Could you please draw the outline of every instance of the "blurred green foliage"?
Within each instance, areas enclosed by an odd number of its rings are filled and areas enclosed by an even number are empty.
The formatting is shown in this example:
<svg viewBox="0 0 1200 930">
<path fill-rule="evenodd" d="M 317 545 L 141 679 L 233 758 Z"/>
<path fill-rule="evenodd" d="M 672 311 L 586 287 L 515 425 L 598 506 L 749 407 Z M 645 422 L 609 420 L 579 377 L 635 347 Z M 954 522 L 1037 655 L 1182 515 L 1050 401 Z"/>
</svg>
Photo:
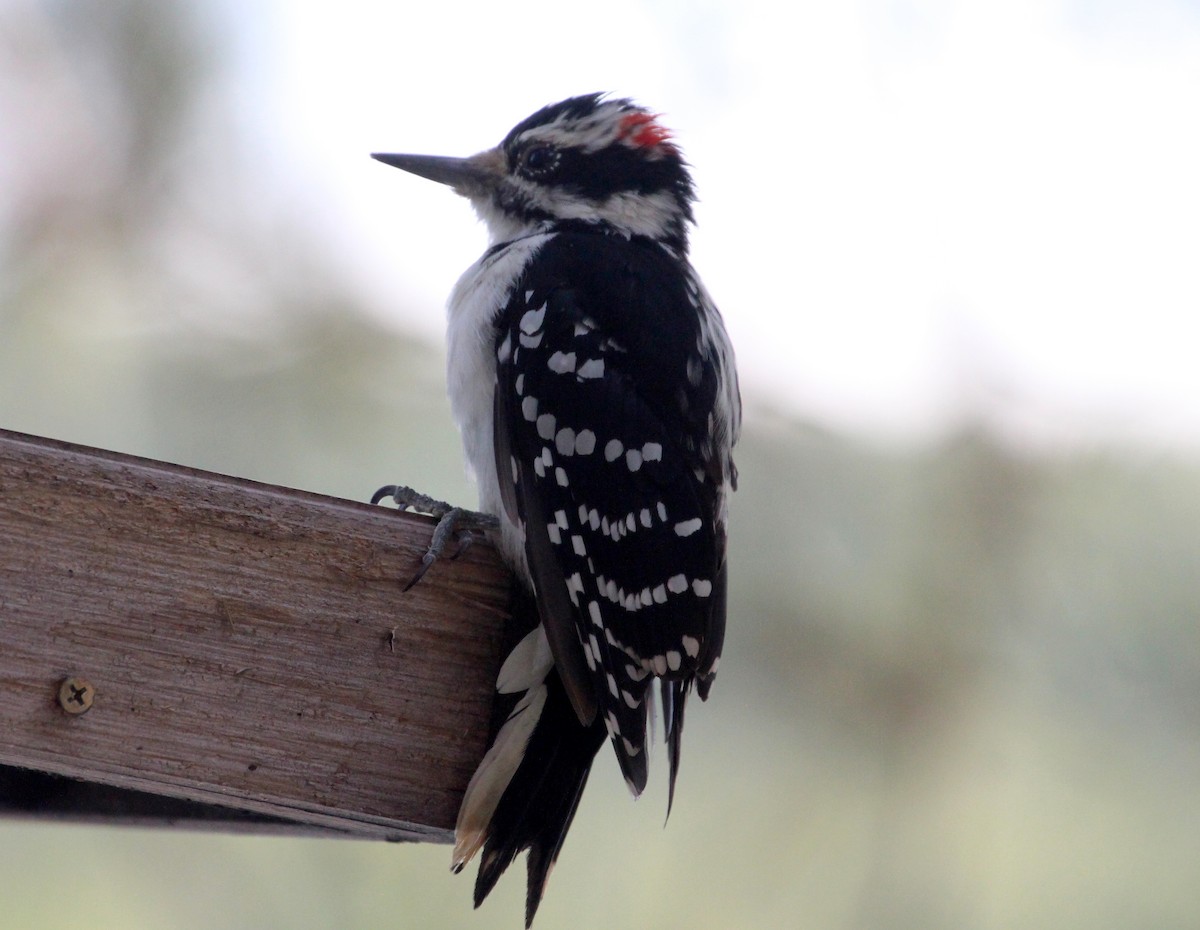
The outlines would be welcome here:
<svg viewBox="0 0 1200 930">
<path fill-rule="evenodd" d="M 661 778 L 635 806 L 606 754 L 602 755 L 539 917 L 537 927 L 1065 928 L 1192 927 L 1200 920 L 1195 872 L 1200 858 L 1200 466 L 1180 459 L 1100 450 L 1048 456 L 1009 448 L 980 427 L 920 450 L 882 447 L 797 424 L 749 397 L 734 515 L 729 638 L 713 701 L 692 711 L 676 810 L 666 831 Z M 398 480 L 450 499 L 471 501 L 442 385 L 441 353 L 381 324 L 322 255 L 320 240 L 258 194 L 248 169 L 210 140 L 231 137 L 220 102 L 221 26 L 181 3 L 112 0 L 1 7 L 4 152 L 15 159 L 0 216 L 0 426 L 362 500 L 378 485 Z M 448 874 L 448 849 L 55 826 L 0 822 L 0 891 L 7 926 L 27 928 L 400 927 L 519 926 L 524 879 L 515 869 L 478 916 L 469 914 L 470 879 Z"/>
</svg>

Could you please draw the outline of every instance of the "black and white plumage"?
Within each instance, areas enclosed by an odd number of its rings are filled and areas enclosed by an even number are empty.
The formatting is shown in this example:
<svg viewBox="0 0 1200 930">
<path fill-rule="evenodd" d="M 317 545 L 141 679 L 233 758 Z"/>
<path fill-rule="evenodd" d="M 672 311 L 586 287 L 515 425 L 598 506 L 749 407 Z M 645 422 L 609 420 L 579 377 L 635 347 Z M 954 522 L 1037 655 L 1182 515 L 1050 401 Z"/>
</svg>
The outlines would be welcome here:
<svg viewBox="0 0 1200 930">
<path fill-rule="evenodd" d="M 648 762 L 647 718 L 655 684 L 662 704 L 673 799 L 686 699 L 693 686 L 706 699 L 717 669 L 725 625 L 727 499 L 737 480 L 731 452 L 740 428 L 740 405 L 733 353 L 718 312 L 687 260 L 687 227 L 692 218 L 693 184 L 679 151 L 654 115 L 629 101 L 596 94 L 569 99 L 544 108 L 518 124 L 497 147 L 466 159 L 376 154 L 383 162 L 446 184 L 469 198 L 489 228 L 493 245 L 460 279 L 449 302 L 449 393 L 469 463 L 479 486 L 480 510 L 500 518 L 495 542 L 535 603 L 537 623 L 503 663 L 496 689 L 512 708 L 466 791 L 456 831 L 455 870 L 483 849 L 475 896 L 477 906 L 518 853 L 530 849 L 527 924 L 531 922 L 597 752 L 607 736 L 633 795 L 645 788 Z"/>
</svg>

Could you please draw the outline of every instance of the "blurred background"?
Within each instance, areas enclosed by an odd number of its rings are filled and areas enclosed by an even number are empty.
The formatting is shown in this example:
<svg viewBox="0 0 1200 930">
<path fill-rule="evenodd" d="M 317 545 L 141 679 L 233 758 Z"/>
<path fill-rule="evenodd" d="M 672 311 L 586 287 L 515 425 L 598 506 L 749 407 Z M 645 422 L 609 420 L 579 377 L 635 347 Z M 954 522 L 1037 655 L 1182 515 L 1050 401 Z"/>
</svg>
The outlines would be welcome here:
<svg viewBox="0 0 1200 930">
<path fill-rule="evenodd" d="M 184 3 L 177 0 L 0 0 L 0 426 L 360 500 L 392 480 L 456 501 L 472 502 L 443 390 L 442 304 L 454 280 L 486 243 L 464 200 L 368 160 L 368 151 L 477 152 L 538 106 L 571 94 L 609 88 L 660 109 L 694 166 L 701 198 L 692 255 L 723 310 L 739 352 L 747 414 L 733 524 L 730 626 L 719 685 L 691 714 L 676 807 L 666 830 L 663 769 L 639 803 L 631 803 L 610 754 L 602 753 L 539 915 L 537 928 L 1190 928 L 1200 925 L 1200 331 L 1200 5 L 1192 0 L 862 0 L 841 5 L 620 0 L 588 9 L 537 0 L 522 4 Z M 525 877 L 516 867 L 477 915 L 470 912 L 471 878 L 449 874 L 449 848 L 0 823 L 0 894 L 8 926 L 32 929 L 520 927 Z"/>
</svg>

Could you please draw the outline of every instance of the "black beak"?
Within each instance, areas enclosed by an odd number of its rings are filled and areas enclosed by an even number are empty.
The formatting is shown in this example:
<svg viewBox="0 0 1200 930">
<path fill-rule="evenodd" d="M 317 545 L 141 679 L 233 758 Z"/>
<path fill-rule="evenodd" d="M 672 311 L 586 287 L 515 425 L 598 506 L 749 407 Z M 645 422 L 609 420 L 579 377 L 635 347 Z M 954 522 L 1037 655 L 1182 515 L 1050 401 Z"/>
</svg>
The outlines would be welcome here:
<svg viewBox="0 0 1200 930">
<path fill-rule="evenodd" d="M 484 157 L 493 154 L 489 152 L 467 158 L 402 154 L 373 153 L 371 157 L 381 162 L 427 179 L 450 186 L 457 192 L 469 197 L 481 193 L 494 187 L 498 178 L 497 166 L 494 158 Z"/>
</svg>

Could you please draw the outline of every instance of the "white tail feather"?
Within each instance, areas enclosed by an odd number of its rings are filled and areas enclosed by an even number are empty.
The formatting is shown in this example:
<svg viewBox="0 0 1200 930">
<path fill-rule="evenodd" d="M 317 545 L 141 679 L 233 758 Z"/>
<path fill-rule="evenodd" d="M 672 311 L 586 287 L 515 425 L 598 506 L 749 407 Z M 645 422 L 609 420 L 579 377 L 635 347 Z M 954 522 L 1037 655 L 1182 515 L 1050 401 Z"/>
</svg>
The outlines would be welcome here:
<svg viewBox="0 0 1200 930">
<path fill-rule="evenodd" d="M 547 695 L 547 688 L 540 682 L 528 690 L 509 716 L 468 784 L 459 813 L 455 830 L 456 840 L 452 858 L 452 869 L 458 871 L 476 854 L 486 840 L 488 826 L 501 797 L 518 769 L 531 735 L 542 713 Z"/>
<path fill-rule="evenodd" d="M 509 694 L 528 690 L 544 681 L 553 665 L 553 659 L 543 626 L 539 624 L 535 629 L 525 636 L 504 661 L 497 678 L 496 689 L 500 694 Z"/>
</svg>

